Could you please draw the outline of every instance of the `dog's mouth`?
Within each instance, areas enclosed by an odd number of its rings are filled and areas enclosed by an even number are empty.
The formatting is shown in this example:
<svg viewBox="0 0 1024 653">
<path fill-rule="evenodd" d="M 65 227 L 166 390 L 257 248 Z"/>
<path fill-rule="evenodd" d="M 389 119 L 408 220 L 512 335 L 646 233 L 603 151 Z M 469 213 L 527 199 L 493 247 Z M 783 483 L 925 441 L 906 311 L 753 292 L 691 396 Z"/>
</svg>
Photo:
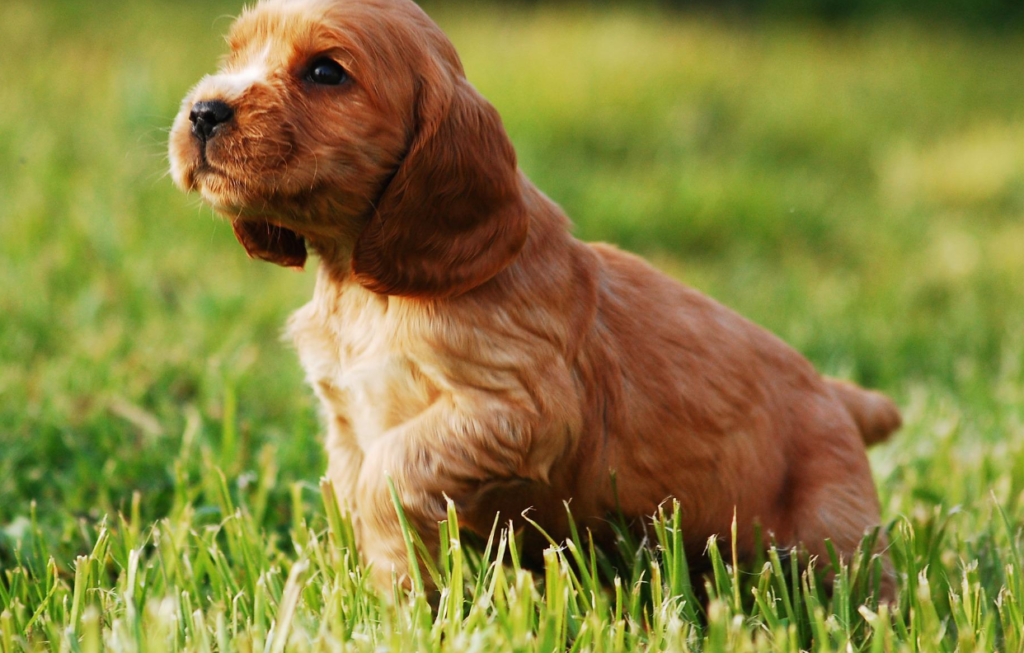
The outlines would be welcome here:
<svg viewBox="0 0 1024 653">
<path fill-rule="evenodd" d="M 249 257 L 263 260 L 294 269 L 303 269 L 307 258 L 307 252 L 304 238 L 293 230 L 273 222 L 262 216 L 237 216 L 232 221 L 232 228 L 237 240 L 244 248 Z M 205 161 L 193 171 L 192 183 L 200 189 L 206 200 L 222 213 L 234 212 L 237 208 L 233 202 L 223 202 L 218 189 L 210 187 L 210 181 L 217 179 L 223 182 L 228 178 Z M 201 180 L 207 183 L 201 185 Z"/>
<path fill-rule="evenodd" d="M 238 218 L 233 221 L 232 225 L 235 236 L 251 258 L 256 258 L 294 269 L 303 269 L 308 255 L 303 237 L 291 229 L 266 221 L 260 221 Z"/>
</svg>

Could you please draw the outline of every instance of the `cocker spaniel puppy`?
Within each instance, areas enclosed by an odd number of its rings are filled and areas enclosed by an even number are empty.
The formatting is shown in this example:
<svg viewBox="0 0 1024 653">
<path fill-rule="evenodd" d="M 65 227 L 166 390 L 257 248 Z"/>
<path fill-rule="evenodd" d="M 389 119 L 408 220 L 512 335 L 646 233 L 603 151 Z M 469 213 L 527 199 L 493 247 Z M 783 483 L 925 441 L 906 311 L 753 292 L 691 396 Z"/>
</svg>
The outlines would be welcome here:
<svg viewBox="0 0 1024 653">
<path fill-rule="evenodd" d="M 802 544 L 810 554 L 824 555 L 826 537 L 847 556 L 881 517 L 864 447 L 885 438 L 901 424 L 897 408 L 883 395 L 820 376 L 802 356 L 765 330 L 617 248 L 577 241 L 563 212 L 523 175 L 496 110 L 468 83 L 453 45 L 412 0 L 264 0 L 237 19 L 228 38 L 231 50 L 219 73 L 203 78 L 185 99 L 169 139 L 172 178 L 226 216 L 249 256 L 301 269 L 310 247 L 320 258 L 315 297 L 290 318 L 289 330 L 327 421 L 328 476 L 355 519 L 361 551 L 383 583 L 410 570 L 387 480 L 389 474 L 412 523 L 429 544 L 451 496 L 466 527 L 486 534 L 498 513 L 511 518 L 532 507 L 532 517 L 555 537 L 567 534 L 564 500 L 595 535 L 608 535 L 604 517 L 618 507 L 639 524 L 669 497 L 680 501 L 685 543 L 698 556 L 711 534 L 728 535 L 735 510 L 740 555 L 753 554 L 759 527 L 782 546 Z M 543 543 L 527 528 L 527 550 L 539 551 Z"/>
</svg>

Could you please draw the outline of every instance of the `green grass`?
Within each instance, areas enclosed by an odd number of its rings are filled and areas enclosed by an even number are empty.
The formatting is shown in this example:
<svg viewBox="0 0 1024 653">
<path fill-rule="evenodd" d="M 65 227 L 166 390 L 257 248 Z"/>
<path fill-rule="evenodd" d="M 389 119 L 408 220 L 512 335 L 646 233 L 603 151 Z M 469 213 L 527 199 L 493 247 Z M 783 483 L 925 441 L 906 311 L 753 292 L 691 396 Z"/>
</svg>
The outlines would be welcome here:
<svg viewBox="0 0 1024 653">
<path fill-rule="evenodd" d="M 573 545 L 548 552 L 543 574 L 520 571 L 513 541 L 495 533 L 487 558 L 444 526 L 445 558 L 436 565 L 445 591 L 435 611 L 422 596 L 381 597 L 367 588 L 345 521 L 317 483 L 324 466 L 315 406 L 293 354 L 278 338 L 285 317 L 310 295 L 312 278 L 247 260 L 226 226 L 165 179 L 164 133 L 187 87 L 213 68 L 234 3 L 99 3 L 8 0 L 0 13 L 0 595 L 0 650 L 273 650 L 294 649 L 522 651 L 704 650 L 1024 651 L 1022 543 L 1024 467 L 1024 38 L 886 22 L 833 28 L 793 23 L 736 23 L 710 17 L 612 8 L 437 7 L 434 13 L 459 47 L 470 77 L 501 111 L 527 173 L 574 217 L 580 237 L 616 241 L 777 332 L 825 370 L 885 389 L 903 405 L 907 426 L 894 442 L 871 452 L 902 592 L 898 607 L 861 608 L 874 564 L 864 557 L 849 561 L 831 600 L 809 576 L 796 580 L 785 557 L 735 570 L 720 561 L 705 587 L 690 588 L 670 510 L 651 534 L 651 549 L 624 540 L 615 584 L 603 553 L 591 553 L 584 532 Z"/>
</svg>

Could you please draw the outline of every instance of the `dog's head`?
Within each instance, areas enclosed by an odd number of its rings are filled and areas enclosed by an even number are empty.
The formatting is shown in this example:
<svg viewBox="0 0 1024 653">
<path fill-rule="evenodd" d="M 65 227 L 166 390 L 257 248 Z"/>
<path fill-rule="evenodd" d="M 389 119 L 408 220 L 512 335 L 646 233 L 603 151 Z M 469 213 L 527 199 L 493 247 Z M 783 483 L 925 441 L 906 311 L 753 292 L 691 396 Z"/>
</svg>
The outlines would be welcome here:
<svg viewBox="0 0 1024 653">
<path fill-rule="evenodd" d="M 446 296 L 461 293 L 488 280 L 514 258 L 525 242 L 528 224 L 514 152 L 495 109 L 467 82 L 455 49 L 437 26 L 410 0 L 265 0 L 238 18 L 227 38 L 231 49 L 219 73 L 203 78 L 185 99 L 170 134 L 171 175 L 182 190 L 197 190 L 210 205 L 232 220 L 235 234 L 249 255 L 290 267 L 302 267 L 306 258 L 306 244 L 349 268 L 354 277 L 374 292 L 410 296 Z"/>
</svg>

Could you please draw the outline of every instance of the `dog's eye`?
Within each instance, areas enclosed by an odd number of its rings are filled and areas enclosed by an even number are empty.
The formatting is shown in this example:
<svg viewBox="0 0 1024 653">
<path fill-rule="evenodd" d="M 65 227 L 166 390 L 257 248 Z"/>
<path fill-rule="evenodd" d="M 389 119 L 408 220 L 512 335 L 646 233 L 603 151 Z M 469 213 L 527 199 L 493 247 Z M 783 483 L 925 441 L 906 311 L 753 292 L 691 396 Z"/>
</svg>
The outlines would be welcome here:
<svg viewBox="0 0 1024 653">
<path fill-rule="evenodd" d="M 322 85 L 336 86 L 341 84 L 349 78 L 343 67 L 332 59 L 322 58 L 314 61 L 310 67 L 306 77 L 307 81 L 317 84 Z"/>
</svg>

